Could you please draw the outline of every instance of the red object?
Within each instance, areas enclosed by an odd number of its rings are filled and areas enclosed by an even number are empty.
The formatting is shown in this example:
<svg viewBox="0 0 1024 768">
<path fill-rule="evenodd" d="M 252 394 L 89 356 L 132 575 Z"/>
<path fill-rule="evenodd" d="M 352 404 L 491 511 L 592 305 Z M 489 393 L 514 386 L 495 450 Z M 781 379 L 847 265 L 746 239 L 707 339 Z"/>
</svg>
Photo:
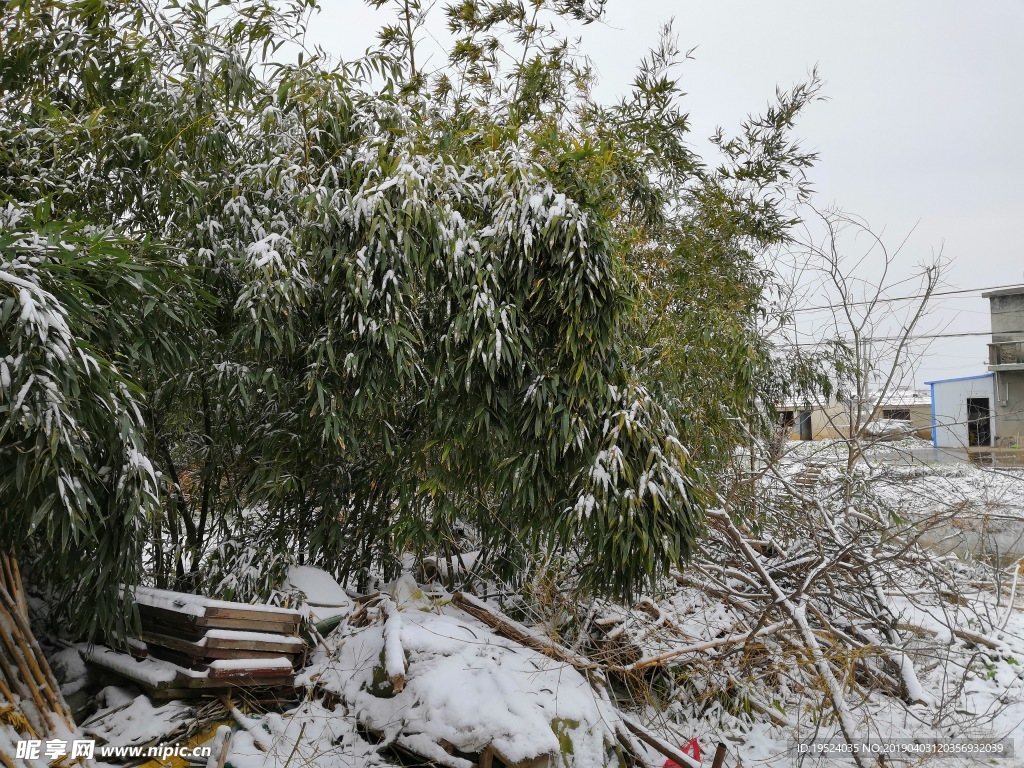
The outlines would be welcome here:
<svg viewBox="0 0 1024 768">
<path fill-rule="evenodd" d="M 693 738 L 684 746 L 680 748 L 680 751 L 698 761 L 701 761 L 701 754 L 699 744 L 696 738 Z M 682 768 L 673 760 L 667 759 L 664 764 L 663 768 Z"/>
</svg>

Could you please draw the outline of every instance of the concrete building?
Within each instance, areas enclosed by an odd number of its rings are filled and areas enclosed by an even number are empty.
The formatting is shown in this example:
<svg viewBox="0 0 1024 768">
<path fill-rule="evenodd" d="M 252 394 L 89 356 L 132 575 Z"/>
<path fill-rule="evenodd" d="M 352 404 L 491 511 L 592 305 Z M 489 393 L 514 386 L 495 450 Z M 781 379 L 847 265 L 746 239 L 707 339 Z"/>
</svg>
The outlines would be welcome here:
<svg viewBox="0 0 1024 768">
<path fill-rule="evenodd" d="M 989 361 L 988 370 L 993 373 L 994 409 L 994 445 L 999 447 L 1024 448 L 1024 285 L 987 292 L 981 295 L 990 300 L 992 338 L 989 346 Z"/>
<path fill-rule="evenodd" d="M 879 401 L 879 393 L 872 393 L 863 407 L 864 418 L 877 407 L 872 423 L 882 428 L 877 431 L 866 425 L 862 425 L 866 433 L 891 437 L 907 436 L 914 434 L 924 439 L 930 438 L 932 423 L 930 394 L 912 389 L 899 388 L 893 390 Z M 790 439 L 797 440 L 839 439 L 851 436 L 852 412 L 852 396 L 841 400 L 834 398 L 825 403 L 804 401 L 794 401 L 778 404 L 776 408 L 780 424 Z"/>
<path fill-rule="evenodd" d="M 790 440 L 811 440 L 845 437 L 844 428 L 849 424 L 845 406 L 833 400 L 824 404 L 805 401 L 794 401 L 778 404 L 776 408 L 780 425 Z"/>
<path fill-rule="evenodd" d="M 992 406 L 994 399 L 994 373 L 927 382 L 931 390 L 931 407 L 932 441 L 936 448 L 962 448 L 992 446 L 996 421 Z"/>
<path fill-rule="evenodd" d="M 904 430 L 923 439 L 931 438 L 932 418 L 932 400 L 931 393 L 908 388 L 898 388 L 888 392 L 883 399 L 877 393 L 871 396 L 870 403 L 878 408 L 874 419 L 886 422 L 890 430 L 901 423 L 905 424 Z"/>
</svg>

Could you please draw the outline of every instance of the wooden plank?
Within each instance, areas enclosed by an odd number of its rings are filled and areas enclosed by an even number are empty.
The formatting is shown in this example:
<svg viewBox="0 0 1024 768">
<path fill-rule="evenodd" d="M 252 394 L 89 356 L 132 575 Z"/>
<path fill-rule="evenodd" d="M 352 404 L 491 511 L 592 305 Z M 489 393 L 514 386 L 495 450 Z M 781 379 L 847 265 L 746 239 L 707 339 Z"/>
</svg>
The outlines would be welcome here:
<svg viewBox="0 0 1024 768">
<path fill-rule="evenodd" d="M 196 621 L 200 618 L 198 615 L 182 611 L 174 610 L 142 604 L 137 604 L 137 608 L 141 619 L 145 620 L 147 617 L 160 620 L 171 625 L 194 626 Z"/>
<path fill-rule="evenodd" d="M 165 672 L 155 672 L 153 664 L 147 663 L 150 659 L 139 661 L 127 654 L 113 651 L 102 646 L 95 646 L 83 656 L 86 662 L 102 668 L 119 676 L 150 690 L 157 690 L 170 687 L 176 678 L 171 671 Z M 162 675 L 166 679 L 159 679 Z"/>
<path fill-rule="evenodd" d="M 296 657 L 306 649 L 304 645 L 275 641 L 271 639 L 264 641 L 230 638 L 220 638 L 204 636 L 198 640 L 186 639 L 153 631 L 143 630 L 139 635 L 147 644 L 161 646 L 199 658 L 216 659 L 259 658 L 269 658 L 283 655 Z"/>
<path fill-rule="evenodd" d="M 268 633 L 295 637 L 298 633 L 299 622 L 285 621 L 257 621 L 249 619 L 237 619 L 217 617 L 211 618 L 149 606 L 138 605 L 143 627 L 162 630 L 161 634 L 170 634 L 191 639 L 200 639 L 207 629 L 226 629 Z"/>
<path fill-rule="evenodd" d="M 200 595 L 140 587 L 136 587 L 135 591 L 136 605 L 201 617 L 224 618 L 238 618 L 298 624 L 302 615 L 294 609 L 265 605 L 211 599 Z"/>
<path fill-rule="evenodd" d="M 204 678 L 201 683 L 190 685 L 189 688 L 213 689 L 290 686 L 294 686 L 294 675 L 261 676 L 249 675 L 221 678 Z"/>
<path fill-rule="evenodd" d="M 296 655 L 302 652 L 305 648 L 304 644 L 289 643 L 272 640 L 269 635 L 267 640 L 253 640 L 232 638 L 206 637 L 205 648 L 210 649 L 268 651 L 278 651 L 277 655 L 285 654 L 290 655 Z"/>
<path fill-rule="evenodd" d="M 282 688 L 294 690 L 295 673 L 281 667 L 254 669 L 219 670 L 229 675 L 221 677 L 211 677 L 208 671 L 192 672 L 168 661 L 158 660 L 152 657 L 143 661 L 137 661 L 127 654 L 112 651 L 97 645 L 93 651 L 85 655 L 86 660 L 138 685 L 151 695 L 163 698 L 187 698 L 201 695 L 202 691 L 221 691 L 236 688 Z"/>
<path fill-rule="evenodd" d="M 183 672 L 181 675 L 174 680 L 172 684 L 164 687 L 195 690 L 206 690 L 236 688 L 242 688 L 260 686 L 294 685 L 294 674 L 279 674 L 272 676 L 239 675 L 231 677 L 212 678 L 206 675 L 192 677 Z"/>
<path fill-rule="evenodd" d="M 250 678 L 257 679 L 275 678 L 287 676 L 292 676 L 291 670 L 282 667 L 266 668 L 255 666 L 250 668 L 236 669 L 227 669 L 209 668 L 208 675 L 210 680 L 217 680 Z"/>
<path fill-rule="evenodd" d="M 249 619 L 237 619 L 216 617 L 210 618 L 205 617 L 197 619 L 195 626 L 210 629 L 231 629 L 294 636 L 298 634 L 299 623 L 273 621 L 256 621 Z"/>
<path fill-rule="evenodd" d="M 188 641 L 199 641 L 206 635 L 206 628 L 198 627 L 191 625 L 176 624 L 156 618 L 142 617 L 142 627 L 144 631 L 151 632 Z"/>
<path fill-rule="evenodd" d="M 248 606 L 238 609 L 230 608 L 205 608 L 202 614 L 184 609 L 173 609 L 136 603 L 141 616 L 146 615 L 160 618 L 171 623 L 180 623 L 188 625 L 217 626 L 224 628 L 235 628 L 222 624 L 222 622 L 241 623 L 243 629 L 252 626 L 261 628 L 265 625 L 279 625 L 297 630 L 301 621 L 300 615 L 256 610 L 248 610 Z M 282 634 L 292 634 L 290 631 Z"/>
<path fill-rule="evenodd" d="M 140 633 L 140 638 L 150 646 L 156 646 L 171 650 L 181 654 L 186 654 L 198 658 L 204 657 L 206 650 L 204 646 L 195 641 L 143 629 Z"/>
<path fill-rule="evenodd" d="M 264 622 L 281 623 L 290 623 L 298 627 L 302 617 L 297 613 L 284 613 L 276 611 L 265 611 L 256 606 L 244 604 L 239 604 L 239 608 L 215 607 L 206 607 L 205 617 L 209 619 L 217 618 L 240 619 L 245 619 Z"/>
<path fill-rule="evenodd" d="M 186 699 L 208 696 L 216 696 L 226 691 L 238 689 L 246 689 L 246 697 L 262 701 L 267 700 L 277 700 L 283 697 L 290 701 L 295 698 L 294 678 L 282 678 L 275 679 L 266 678 L 257 680 L 250 678 L 239 680 L 228 679 L 209 681 L 201 686 L 180 686 L 155 689 L 139 684 L 153 700 Z"/>
<path fill-rule="evenodd" d="M 292 660 L 293 664 L 298 660 L 300 653 L 283 653 L 279 651 L 259 651 L 227 648 L 223 649 L 214 648 L 208 651 L 205 658 L 211 660 L 258 659 L 277 658 L 283 655 Z"/>
<path fill-rule="evenodd" d="M 151 648 L 151 656 L 157 659 L 169 662 L 184 669 L 191 669 L 194 671 L 201 671 L 206 669 L 206 661 L 187 654 L 160 646 L 154 644 Z"/>
<path fill-rule="evenodd" d="M 210 669 L 209 665 L 218 659 L 199 658 L 155 645 L 152 648 L 152 657 L 173 664 L 182 669 L 197 672 L 207 672 L 208 676 L 215 679 L 236 676 L 233 670 Z M 256 670 L 252 677 L 259 677 L 270 673 L 279 674 L 285 667 L 272 667 L 269 672 L 264 668 L 259 666 L 259 662 L 266 659 L 278 659 L 282 658 L 281 654 L 266 654 L 254 657 L 254 652 L 235 651 L 246 655 L 226 659 L 232 661 L 252 661 L 252 667 L 245 667 L 237 674 L 242 675 L 245 670 Z M 289 666 L 286 670 L 290 673 L 295 661 L 290 657 L 283 657 L 289 659 Z"/>
</svg>

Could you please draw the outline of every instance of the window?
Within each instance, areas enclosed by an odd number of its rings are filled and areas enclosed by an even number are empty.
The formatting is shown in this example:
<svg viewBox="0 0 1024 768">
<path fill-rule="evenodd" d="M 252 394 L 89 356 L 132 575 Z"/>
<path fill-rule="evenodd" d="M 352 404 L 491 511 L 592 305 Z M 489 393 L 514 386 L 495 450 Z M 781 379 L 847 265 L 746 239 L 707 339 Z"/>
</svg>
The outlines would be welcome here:
<svg viewBox="0 0 1024 768">
<path fill-rule="evenodd" d="M 883 409 L 882 414 L 883 418 L 893 420 L 905 421 L 910 422 L 910 413 L 909 409 L 902 408 L 900 409 Z"/>
<path fill-rule="evenodd" d="M 794 410 L 785 410 L 778 413 L 779 425 L 780 426 L 785 429 L 794 429 L 796 422 Z"/>
</svg>

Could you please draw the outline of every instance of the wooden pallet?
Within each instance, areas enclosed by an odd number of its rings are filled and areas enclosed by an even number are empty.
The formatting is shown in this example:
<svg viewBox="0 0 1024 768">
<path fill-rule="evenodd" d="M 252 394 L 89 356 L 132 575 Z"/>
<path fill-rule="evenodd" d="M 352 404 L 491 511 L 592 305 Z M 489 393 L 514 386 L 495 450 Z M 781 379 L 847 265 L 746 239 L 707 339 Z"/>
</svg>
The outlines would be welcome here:
<svg viewBox="0 0 1024 768">
<path fill-rule="evenodd" d="M 169 591 L 138 587 L 135 591 L 135 599 L 141 617 L 147 617 L 152 621 L 193 633 L 197 630 L 213 629 L 246 630 L 288 635 L 297 635 L 302 616 L 298 611 L 270 606 L 264 606 L 216 600 L 200 596 Z"/>
<path fill-rule="evenodd" d="M 295 610 L 214 600 L 201 596 L 139 587 L 134 591 L 141 624 L 140 637 L 129 640 L 130 655 L 99 646 L 85 654 L 87 661 L 136 683 L 151 695 L 162 699 L 188 697 L 235 688 L 270 690 L 294 690 L 294 671 L 306 653 L 305 643 L 297 636 L 302 616 Z"/>
<path fill-rule="evenodd" d="M 151 694 L 165 694 L 160 698 L 168 698 L 167 691 L 186 692 L 191 696 L 206 691 L 259 687 L 266 688 L 294 688 L 294 674 L 289 664 L 275 667 L 251 667 L 224 669 L 212 668 L 201 670 L 186 669 L 171 662 L 151 657 L 141 659 L 100 646 L 95 646 L 84 653 L 85 661 L 131 681 Z"/>
</svg>

